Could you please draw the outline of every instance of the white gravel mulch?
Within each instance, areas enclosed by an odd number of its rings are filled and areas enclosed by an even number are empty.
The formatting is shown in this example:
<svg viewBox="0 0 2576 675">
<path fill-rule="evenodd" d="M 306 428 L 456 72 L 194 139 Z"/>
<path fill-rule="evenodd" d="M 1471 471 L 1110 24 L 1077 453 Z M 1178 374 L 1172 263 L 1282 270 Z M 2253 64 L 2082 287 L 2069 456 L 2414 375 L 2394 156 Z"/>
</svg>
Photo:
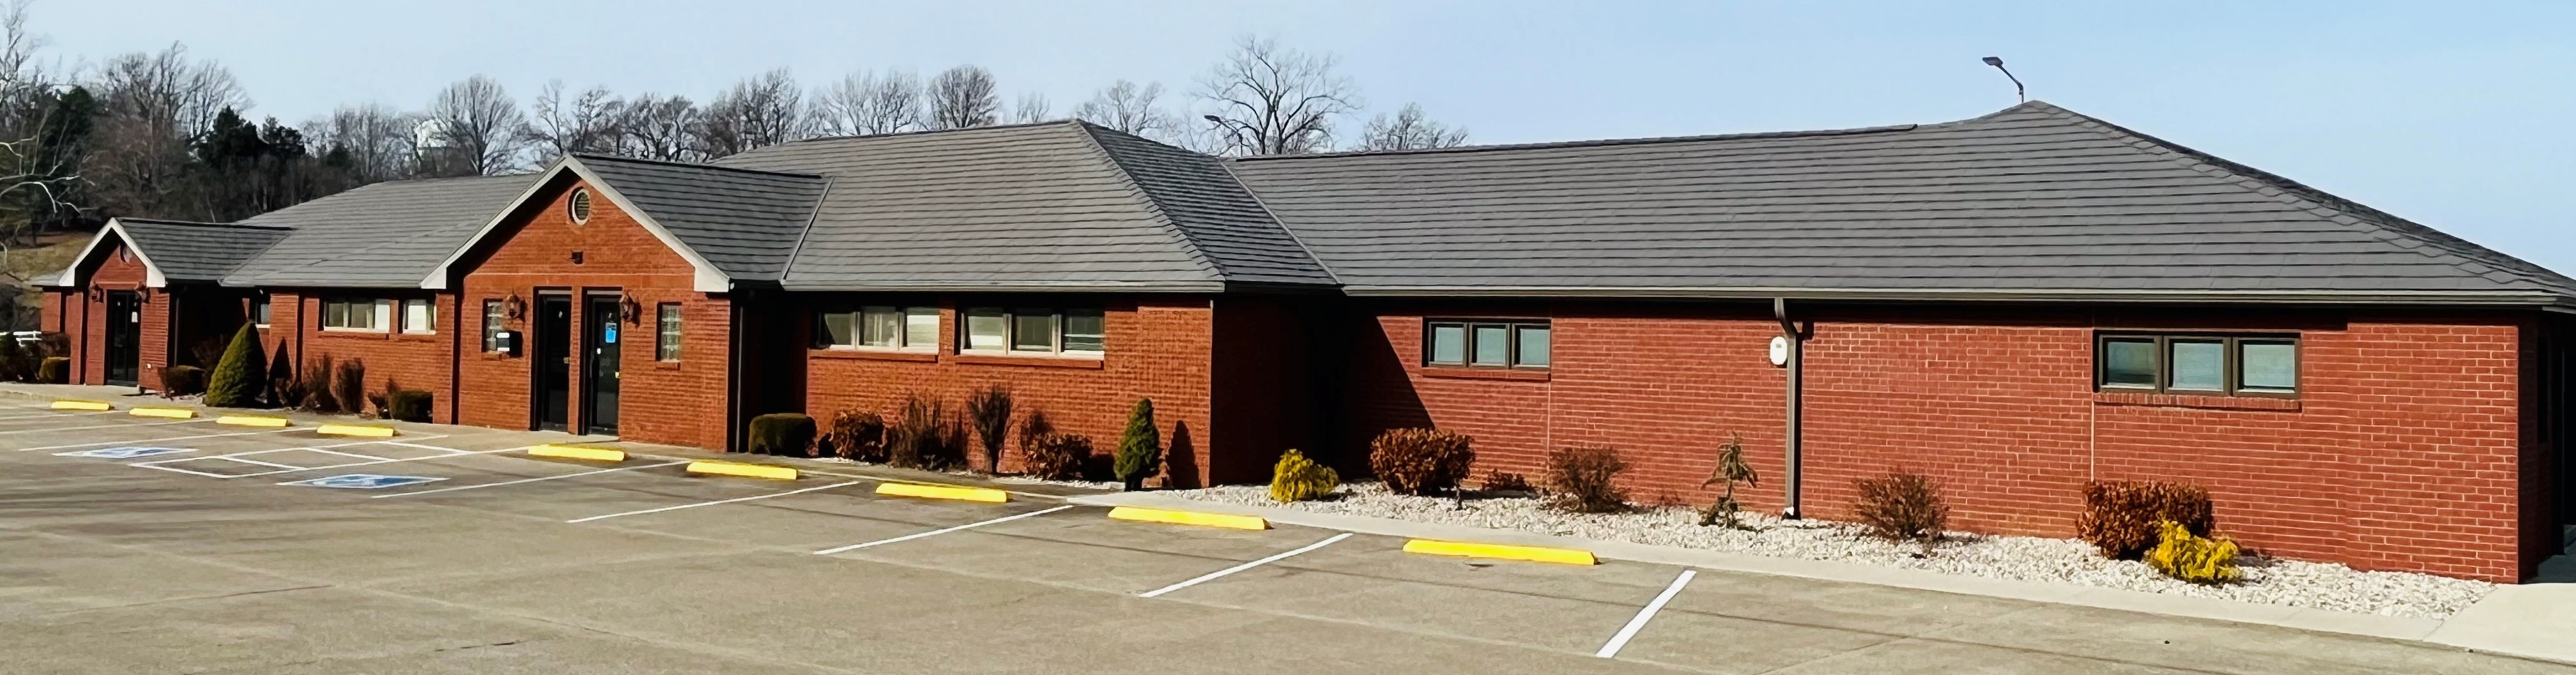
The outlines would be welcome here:
<svg viewBox="0 0 2576 675">
<path fill-rule="evenodd" d="M 1470 498 L 1461 510 L 1453 499 L 1395 495 L 1373 482 L 1342 486 L 1338 499 L 1281 504 L 1270 500 L 1266 486 L 1229 486 L 1161 493 L 1192 499 L 1434 523 L 1529 531 L 1545 534 L 1804 559 L 1858 562 L 2000 579 L 2055 582 L 2402 617 L 2444 618 L 2476 601 L 2494 587 L 2492 583 L 2413 573 L 2357 571 L 2339 564 L 2248 559 L 2241 582 L 2222 585 L 2198 585 L 2167 578 L 2140 562 L 2105 559 L 2081 540 L 1951 533 L 1927 556 L 1918 556 L 1922 548 L 1868 537 L 1851 524 L 1815 520 L 1784 520 L 1765 514 L 1744 514 L 1748 530 L 1698 525 L 1699 513 L 1685 508 L 1648 508 L 1626 513 L 1578 514 L 1546 509 L 1533 497 Z"/>
</svg>

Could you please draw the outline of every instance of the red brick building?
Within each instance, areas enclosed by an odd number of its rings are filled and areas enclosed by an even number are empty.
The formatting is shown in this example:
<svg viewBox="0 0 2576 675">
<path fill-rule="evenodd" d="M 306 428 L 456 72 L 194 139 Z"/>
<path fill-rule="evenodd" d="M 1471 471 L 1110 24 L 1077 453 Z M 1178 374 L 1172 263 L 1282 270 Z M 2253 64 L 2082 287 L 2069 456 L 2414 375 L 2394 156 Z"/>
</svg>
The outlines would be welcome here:
<svg viewBox="0 0 2576 675">
<path fill-rule="evenodd" d="M 1766 478 L 1752 502 L 1813 517 L 1845 517 L 1853 479 L 1903 468 L 1940 479 L 1961 526 L 1984 532 L 2067 535 L 2086 480 L 2156 478 L 2209 485 L 2224 529 L 2251 547 L 2286 556 L 2513 582 L 2566 545 L 2559 527 L 2576 519 L 2565 434 L 2565 332 L 2576 280 L 2277 177 L 2039 102 L 1960 122 L 1851 130 L 1218 160 L 1076 122 L 797 142 L 693 166 L 580 155 L 530 176 L 380 184 L 244 222 L 289 231 L 219 281 L 295 302 L 290 349 L 362 352 L 415 387 L 439 382 L 442 419 L 503 428 L 551 428 L 713 448 L 735 448 L 750 415 L 888 409 L 906 395 L 949 401 L 998 382 L 1067 431 L 1110 439 L 1137 398 L 1152 398 L 1173 450 L 1168 484 L 1255 481 L 1290 446 L 1361 471 L 1367 439 L 1386 428 L 1435 425 L 1475 436 L 1479 469 L 1537 475 L 1549 449 L 1606 446 L 1630 458 L 1629 488 L 1640 499 L 1704 503 L 1716 446 L 1738 433 Z M 48 305 L 48 327 L 94 342 L 100 292 L 153 286 L 105 232 Z M 380 300 L 395 327 L 426 310 L 427 334 L 305 329 L 312 316 L 346 325 L 356 304 L 315 299 L 357 295 Z M 332 242 L 365 243 L 355 265 L 332 262 Z M 393 218 L 411 218 L 408 237 L 381 237 Z M 137 260 L 162 257 L 147 236 Z"/>
</svg>

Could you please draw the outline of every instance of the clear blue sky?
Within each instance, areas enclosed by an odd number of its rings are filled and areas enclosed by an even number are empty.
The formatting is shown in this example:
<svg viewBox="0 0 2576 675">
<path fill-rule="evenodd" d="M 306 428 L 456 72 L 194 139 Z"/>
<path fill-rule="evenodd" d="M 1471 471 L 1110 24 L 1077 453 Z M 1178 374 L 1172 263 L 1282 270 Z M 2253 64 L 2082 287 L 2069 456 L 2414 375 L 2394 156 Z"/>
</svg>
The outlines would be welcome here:
<svg viewBox="0 0 2576 675">
<path fill-rule="evenodd" d="M 1418 101 L 1437 119 L 1466 126 L 1484 143 L 1830 128 L 1961 119 L 2012 105 L 2011 86 L 1976 59 L 2000 54 L 2040 99 L 2265 169 L 2559 270 L 2576 274 L 2576 236 L 2567 197 L 2576 187 L 2576 30 L 2576 3 L 2353 2 L 2095 3 L 1864 3 L 1272 2 L 976 2 L 967 10 L 942 2 L 856 2 L 511 0 L 375 3 L 307 1 L 39 0 L 32 20 L 57 55 L 96 57 L 181 43 L 232 68 L 257 102 L 253 113 L 297 122 L 344 102 L 377 101 L 417 109 L 443 84 L 477 72 L 495 76 L 523 99 L 547 80 L 705 97 L 739 77 L 784 65 L 812 86 L 852 70 L 899 66 L 927 72 L 966 62 L 994 70 L 1006 95 L 1041 90 L 1061 111 L 1116 78 L 1158 82 L 1184 93 L 1238 32 L 1273 34 L 1292 47 L 1338 54 L 1375 113 Z"/>
</svg>

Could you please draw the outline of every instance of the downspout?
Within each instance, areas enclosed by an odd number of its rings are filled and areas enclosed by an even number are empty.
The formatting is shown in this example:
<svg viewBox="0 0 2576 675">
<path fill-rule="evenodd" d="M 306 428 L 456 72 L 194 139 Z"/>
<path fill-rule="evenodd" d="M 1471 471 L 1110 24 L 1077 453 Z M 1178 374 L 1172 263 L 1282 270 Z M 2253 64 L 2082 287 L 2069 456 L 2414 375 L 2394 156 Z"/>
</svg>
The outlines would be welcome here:
<svg viewBox="0 0 2576 675">
<path fill-rule="evenodd" d="M 745 361 L 750 350 L 744 342 L 746 314 L 742 305 L 750 300 L 747 289 L 732 289 L 727 300 L 728 342 L 724 361 L 726 370 L 725 399 L 725 452 L 740 452 L 748 446 L 743 437 L 747 433 L 745 410 L 749 390 L 744 385 Z"/>
<path fill-rule="evenodd" d="M 1788 314 L 1786 298 L 1773 298 L 1773 309 L 1787 347 L 1784 366 L 1786 370 L 1784 449 L 1785 468 L 1783 518 L 1800 519 L 1802 459 L 1802 428 L 1801 415 L 1803 392 L 1801 363 L 1804 339 Z"/>
</svg>

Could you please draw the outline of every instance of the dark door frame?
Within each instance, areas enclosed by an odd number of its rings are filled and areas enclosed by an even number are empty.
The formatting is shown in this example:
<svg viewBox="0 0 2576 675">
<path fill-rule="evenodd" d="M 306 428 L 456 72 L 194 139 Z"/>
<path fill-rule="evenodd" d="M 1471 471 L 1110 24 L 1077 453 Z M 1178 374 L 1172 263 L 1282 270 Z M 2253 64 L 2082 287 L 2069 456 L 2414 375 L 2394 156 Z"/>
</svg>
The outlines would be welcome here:
<svg viewBox="0 0 2576 675">
<path fill-rule="evenodd" d="M 617 405 L 622 398 L 622 388 L 616 386 L 622 364 L 622 347 L 626 339 L 621 329 L 619 305 L 623 295 L 618 289 L 587 288 L 582 296 L 576 320 L 580 336 L 579 399 L 576 424 L 583 435 L 598 434 L 615 435 L 618 427 Z M 610 398 L 603 402 L 601 395 L 605 389 Z M 608 331 L 618 331 L 618 335 L 609 335 Z"/>
<path fill-rule="evenodd" d="M 103 363 L 103 377 L 106 384 L 116 386 L 139 386 L 142 356 L 140 315 L 143 310 L 143 299 L 140 291 L 130 290 L 107 291 L 106 304 L 107 311 L 105 357 Z M 123 346 L 119 346 L 119 336 L 124 337 Z M 119 378 L 121 365 L 124 377 Z"/>
<path fill-rule="evenodd" d="M 525 347 L 530 365 L 529 393 L 530 429 L 566 431 L 571 423 L 571 369 L 570 364 L 572 336 L 557 334 L 571 331 L 572 324 L 573 295 L 566 290 L 537 290 Z M 567 391 L 563 406 L 551 412 L 561 416 L 561 422 L 548 420 L 549 386 L 559 380 Z M 560 302 L 565 306 L 565 320 L 561 326 L 549 326 L 548 306 Z M 558 373 L 555 378 L 549 379 L 549 372 Z"/>
</svg>

